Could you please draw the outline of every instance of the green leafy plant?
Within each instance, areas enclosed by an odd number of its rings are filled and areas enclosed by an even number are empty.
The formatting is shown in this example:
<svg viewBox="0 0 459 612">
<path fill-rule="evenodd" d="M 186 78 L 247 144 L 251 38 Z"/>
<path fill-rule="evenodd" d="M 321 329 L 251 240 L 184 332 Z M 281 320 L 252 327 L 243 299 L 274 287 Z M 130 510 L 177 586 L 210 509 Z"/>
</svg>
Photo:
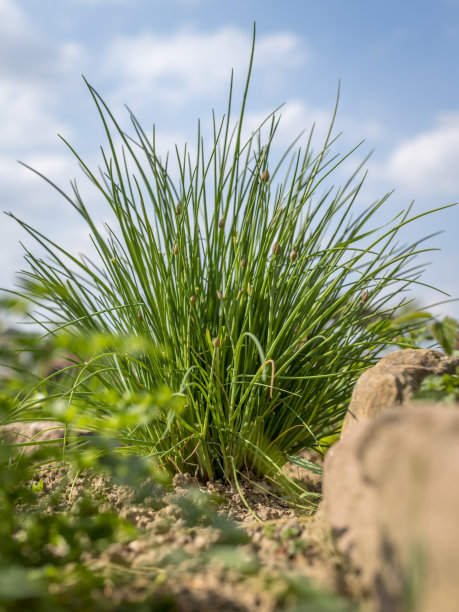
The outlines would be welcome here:
<svg viewBox="0 0 459 612">
<path fill-rule="evenodd" d="M 425 378 L 422 382 L 420 388 L 413 396 L 414 400 L 441 402 L 450 404 L 459 402 L 459 370 L 454 374 L 446 374 L 439 376 L 431 375 Z"/>
<path fill-rule="evenodd" d="M 431 347 L 435 346 L 441 348 L 449 355 L 457 350 L 458 342 L 459 323 L 451 317 L 446 316 L 442 319 L 435 318 L 430 312 L 423 310 L 418 310 L 410 305 L 395 313 L 393 317 L 384 321 L 378 318 L 369 325 L 385 325 L 393 330 L 397 332 L 394 339 L 399 346 L 408 348 Z"/>
<path fill-rule="evenodd" d="M 253 48 L 239 118 L 232 120 L 232 81 L 227 114 L 219 123 L 213 116 L 213 140 L 207 150 L 199 128 L 195 155 L 176 149 L 177 180 L 161 159 L 154 143 L 131 112 L 132 134 L 125 133 L 93 86 L 87 84 L 105 129 L 109 150 L 102 150 L 103 165 L 99 177 L 66 142 L 115 220 L 103 234 L 98 228 L 74 182 L 71 195 L 54 186 L 87 224 L 98 255 L 97 263 L 77 257 L 18 218 L 19 222 L 47 252 L 48 260 L 27 251 L 28 270 L 21 274 L 21 294 L 31 300 L 46 334 L 65 329 L 76 338 L 99 337 L 99 351 L 74 350 L 74 363 L 64 369 L 65 378 L 47 377 L 47 383 L 55 383 L 53 390 L 21 399 L 18 415 L 32 406 L 38 410 L 59 399 L 95 418 L 94 425 L 114 416 L 118 399 L 143 390 L 148 398 L 162 389 L 170 389 L 184 401 L 180 409 L 156 411 L 153 420 L 127 424 L 123 429 L 124 448 L 149 455 L 173 471 L 196 473 L 199 477 L 232 479 L 245 470 L 264 475 L 278 475 L 287 458 L 310 446 L 323 450 L 339 429 L 356 379 L 403 330 L 385 324 L 405 301 L 404 292 L 417 281 L 422 269 L 412 261 L 421 250 L 422 240 L 404 247 L 397 242 L 400 229 L 427 212 L 410 217 L 411 206 L 398 214 L 383 227 L 371 226 L 389 195 L 362 209 L 357 201 L 364 179 L 357 179 L 360 166 L 342 188 L 330 187 L 331 176 L 353 151 L 341 156 L 332 154 L 335 113 L 320 151 L 312 152 L 312 131 L 303 149 L 295 150 L 296 140 L 275 165 L 271 155 L 280 118 L 274 112 L 244 141 L 243 124 L 254 52 Z M 137 347 L 120 349 L 113 338 L 136 337 Z"/>
<path fill-rule="evenodd" d="M 2 551 L 0 558 L 0 610 L 49 610 L 58 612 L 65 610 L 116 610 L 137 609 L 162 610 L 174 608 L 159 597 L 155 605 L 152 601 L 147 608 L 142 606 L 142 601 L 132 602 L 127 599 L 116 604 L 104 595 L 104 587 L 115 579 L 120 587 L 130 584 L 132 577 L 128 574 L 109 567 L 105 572 L 89 562 L 112 544 L 124 544 L 138 536 L 138 529 L 111 508 L 105 507 L 87 491 L 71 506 L 65 496 L 65 486 L 70 479 L 65 476 L 55 490 L 45 495 L 42 478 L 35 484 L 27 482 L 36 466 L 45 456 L 50 460 L 55 452 L 39 447 L 30 455 L 18 461 L 13 447 L 0 437 L 0 547 Z"/>
<path fill-rule="evenodd" d="M 451 317 L 446 317 L 440 321 L 434 321 L 431 327 L 431 331 L 433 336 L 443 348 L 447 354 L 452 354 L 455 349 L 457 349 L 458 343 L 458 339 L 459 325 L 458 321 Z"/>
</svg>

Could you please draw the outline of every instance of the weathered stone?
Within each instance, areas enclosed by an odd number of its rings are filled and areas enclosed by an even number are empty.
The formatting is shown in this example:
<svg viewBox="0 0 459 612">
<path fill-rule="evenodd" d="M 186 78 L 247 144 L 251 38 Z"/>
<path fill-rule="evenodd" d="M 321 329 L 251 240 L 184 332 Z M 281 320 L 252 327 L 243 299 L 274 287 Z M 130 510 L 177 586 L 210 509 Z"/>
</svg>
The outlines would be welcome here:
<svg viewBox="0 0 459 612">
<path fill-rule="evenodd" d="M 385 408 L 396 405 L 403 406 L 408 402 L 413 393 L 417 391 L 425 377 L 431 374 L 440 375 L 446 373 L 454 373 L 459 365 L 459 358 L 454 356 L 449 357 L 438 351 L 427 349 L 407 349 L 388 354 L 384 357 L 373 367 L 362 374 L 355 385 L 349 407 L 342 426 L 342 436 L 357 421 L 377 415 Z"/>
<path fill-rule="evenodd" d="M 60 444 L 64 438 L 86 436 L 92 436 L 93 432 L 85 430 L 67 430 L 59 423 L 52 421 L 32 421 L 28 422 L 19 422 L 6 425 L 0 426 L 0 437 L 12 444 L 31 444 L 19 450 L 27 455 L 35 451 L 38 447 L 38 442 L 47 442 L 55 440 L 56 444 Z"/>
<path fill-rule="evenodd" d="M 355 572 L 361 592 L 369 593 L 376 602 L 376 609 L 385 612 L 401 612 L 405 610 L 455 612 L 459 607 L 459 409 L 434 403 L 400 408 L 390 408 L 373 419 L 366 419 L 352 426 L 347 435 L 331 448 L 326 457 L 324 469 L 324 513 L 332 529 L 338 550 L 347 558 Z"/>
</svg>

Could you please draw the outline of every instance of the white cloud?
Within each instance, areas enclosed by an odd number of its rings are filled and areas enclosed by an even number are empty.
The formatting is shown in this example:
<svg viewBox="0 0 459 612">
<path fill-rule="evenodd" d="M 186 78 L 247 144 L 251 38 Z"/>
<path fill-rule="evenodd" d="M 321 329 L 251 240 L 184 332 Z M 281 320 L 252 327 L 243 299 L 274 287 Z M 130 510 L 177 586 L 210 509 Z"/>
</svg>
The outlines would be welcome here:
<svg viewBox="0 0 459 612">
<path fill-rule="evenodd" d="M 2 80 L 0 84 L 0 116 L 6 118 L 0 132 L 0 148 L 7 147 L 13 148 L 42 146 L 55 145 L 58 141 L 56 134 L 64 130 L 68 134 L 69 130 L 63 123 L 56 118 L 55 99 L 45 86 L 38 84 L 29 84 L 16 80 Z"/>
<path fill-rule="evenodd" d="M 75 255 L 81 252 L 92 255 L 94 251 L 89 236 L 89 229 L 79 215 L 67 201 L 45 181 L 35 174 L 9 158 L 0 156 L 0 177 L 2 209 L 13 212 L 14 215 L 53 240 Z M 106 203 L 96 196 L 72 155 L 65 154 L 44 154 L 28 156 L 27 163 L 52 181 L 72 198 L 72 191 L 69 181 L 76 177 L 81 194 L 85 202 L 95 213 L 96 220 L 103 215 L 101 209 Z M 2 212 L 0 226 L 0 286 L 12 287 L 14 271 L 27 268 L 23 258 L 24 252 L 19 243 L 23 243 L 35 254 L 43 254 L 42 250 L 28 233 L 14 219 L 6 217 Z"/>
<path fill-rule="evenodd" d="M 18 32 L 25 33 L 29 28 L 27 21 L 22 11 L 10 0 L 0 0 L 0 32 L 3 41 L 6 37 L 15 36 Z"/>
<path fill-rule="evenodd" d="M 378 169 L 380 174 L 404 190 L 411 193 L 413 197 L 430 196 L 459 199 L 459 112 L 442 115 L 438 117 L 433 128 L 422 132 L 401 142 L 393 151 L 389 157 L 386 164 Z"/>
<path fill-rule="evenodd" d="M 332 113 L 332 109 L 311 108 L 300 99 L 291 99 L 282 106 L 275 114 L 276 120 L 280 119 L 273 142 L 275 149 L 279 148 L 281 153 L 303 132 L 294 149 L 305 148 L 311 130 L 314 124 L 314 130 L 312 142 L 313 148 L 316 153 L 322 145 L 330 124 Z M 243 140 L 245 141 L 268 117 L 274 109 L 267 109 L 263 111 L 251 111 L 247 112 L 244 119 Z M 263 144 L 267 142 L 271 125 L 271 118 L 264 125 L 261 131 Z"/>
<path fill-rule="evenodd" d="M 59 186 L 70 191 L 70 187 L 69 183 L 74 177 L 79 178 L 83 176 L 76 160 L 70 152 L 64 149 L 59 153 L 41 154 L 27 157 L 27 165 L 31 168 L 36 170 Z M 26 173 L 25 180 L 31 185 L 41 181 L 46 191 L 52 188 L 32 171 L 22 165 L 20 170 Z"/>
<path fill-rule="evenodd" d="M 190 29 L 183 29 L 169 36 L 148 31 L 132 37 L 117 37 L 106 50 L 103 65 L 106 73 L 111 76 L 115 74 L 124 82 L 123 91 L 118 93 L 125 99 L 134 99 L 138 96 L 158 97 L 176 104 L 186 104 L 191 97 L 218 93 L 228 85 L 232 67 L 238 75 L 246 73 L 251 45 L 251 36 L 243 30 L 233 27 L 225 27 L 212 32 L 200 32 Z M 256 49 L 256 67 L 258 71 L 269 72 L 269 78 L 274 81 L 281 77 L 287 67 L 297 65 L 305 60 L 305 54 L 300 38 L 287 32 L 258 38 Z"/>
<path fill-rule="evenodd" d="M 56 133 L 64 130 L 67 136 L 70 132 L 58 118 L 59 107 L 62 97 L 56 91 L 57 87 L 62 88 L 68 75 L 75 73 L 76 65 L 82 61 L 84 54 L 80 45 L 71 41 L 63 44 L 52 42 L 29 20 L 25 12 L 10 0 L 0 0 L 0 115 L 2 119 L 2 126 L 0 132 L 0 152 L 8 147 L 9 153 L 13 149 L 17 151 L 24 147 L 30 148 L 57 145 Z"/>
<path fill-rule="evenodd" d="M 70 42 L 59 44 L 55 43 L 51 40 L 31 22 L 26 13 L 10 0 L 0 0 L 0 77 L 16 80 L 26 80 L 29 84 L 47 80 L 56 76 L 64 76 L 82 56 L 82 49 L 80 45 Z"/>
<path fill-rule="evenodd" d="M 417 214 L 459 200 L 459 112 L 438 115 L 431 127 L 401 141 L 395 145 L 385 159 L 380 157 L 377 163 L 371 163 L 368 181 L 370 201 L 395 187 L 395 192 L 388 202 L 388 210 L 395 213 L 406 207 L 412 199 L 416 201 L 412 214 Z M 458 295 L 458 284 L 453 273 L 457 251 L 456 229 L 459 221 L 459 206 L 420 218 L 403 229 L 401 236 L 405 242 L 412 242 L 430 234 L 440 231 L 445 232 L 423 244 L 421 248 L 432 248 L 441 250 L 419 255 L 417 260 L 431 262 L 421 280 L 448 293 L 455 299 Z M 445 296 L 425 287 L 419 286 L 413 289 L 424 305 L 444 300 Z M 457 317 L 459 303 L 451 302 L 433 309 L 437 315 L 451 314 Z"/>
</svg>

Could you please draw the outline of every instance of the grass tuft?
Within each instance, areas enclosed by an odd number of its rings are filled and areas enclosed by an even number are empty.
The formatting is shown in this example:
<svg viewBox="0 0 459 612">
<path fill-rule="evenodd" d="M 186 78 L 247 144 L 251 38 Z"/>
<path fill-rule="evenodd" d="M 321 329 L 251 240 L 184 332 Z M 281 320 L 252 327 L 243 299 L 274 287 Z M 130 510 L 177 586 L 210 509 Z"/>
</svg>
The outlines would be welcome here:
<svg viewBox="0 0 459 612">
<path fill-rule="evenodd" d="M 105 419 L 119 427 L 123 448 L 149 455 L 174 472 L 191 472 L 205 479 L 226 478 L 247 472 L 278 479 L 283 463 L 307 447 L 324 451 L 327 443 L 339 430 L 356 378 L 415 324 L 412 319 L 398 326 L 389 324 L 395 312 L 407 302 L 406 291 L 419 280 L 422 269 L 415 261 L 423 240 L 402 247 L 398 242 L 399 230 L 422 215 L 411 216 L 411 205 L 382 227 L 375 227 L 376 215 L 387 202 L 388 194 L 363 209 L 356 203 L 363 183 L 354 173 L 342 188 L 329 187 L 331 178 L 350 154 L 332 156 L 335 108 L 328 133 L 318 153 L 311 148 L 312 131 L 303 148 L 290 147 L 276 166 L 271 160 L 279 121 L 274 113 L 244 141 L 244 116 L 254 53 L 253 47 L 238 120 L 232 117 L 232 81 L 227 113 L 220 122 L 213 118 L 213 139 L 206 149 L 199 127 L 195 155 L 176 149 L 177 179 L 158 155 L 154 138 L 149 137 L 131 112 L 132 134 L 125 133 L 95 88 L 87 84 L 105 130 L 107 142 L 100 175 L 88 167 L 71 145 L 66 143 L 116 222 L 100 232 L 75 183 L 70 195 L 54 185 L 87 224 L 98 259 L 78 258 L 18 218 L 19 222 L 46 252 L 48 259 L 26 252 L 29 269 L 21 273 L 21 292 L 35 304 L 45 334 L 65 331 L 63 346 L 75 356 L 62 376 L 51 375 L 21 402 L 19 413 L 44 410 L 47 404 L 72 406 L 73 416 L 92 414 L 94 428 Z M 123 403 L 123 417 L 116 421 L 116 401 Z"/>
</svg>

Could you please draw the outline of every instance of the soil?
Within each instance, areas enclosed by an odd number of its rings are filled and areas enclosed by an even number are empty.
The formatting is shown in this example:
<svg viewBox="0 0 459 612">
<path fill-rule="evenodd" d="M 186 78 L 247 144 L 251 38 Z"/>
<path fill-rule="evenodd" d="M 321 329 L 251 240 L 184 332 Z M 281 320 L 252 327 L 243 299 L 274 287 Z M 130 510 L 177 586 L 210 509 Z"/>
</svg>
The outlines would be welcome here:
<svg viewBox="0 0 459 612">
<path fill-rule="evenodd" d="M 284 501 L 273 496 L 268 483 L 248 480 L 238 482 L 240 492 L 234 484 L 226 485 L 219 481 L 202 484 L 188 474 L 174 476 L 172 489 L 159 489 L 157 484 L 146 482 L 141 491 L 113 484 L 107 477 L 77 477 L 66 481 L 61 510 L 71 510 L 90 490 L 92 496 L 100 500 L 101 508 L 112 508 L 122 517 L 135 524 L 141 535 L 126 544 L 114 543 L 100 553 L 88 553 L 84 562 L 92 569 L 108 573 L 103 594 L 114 602 L 144 600 L 145 594 L 153 589 L 155 598 L 172 596 L 174 603 L 170 609 L 182 612 L 228 611 L 323 610 L 349 610 L 350 596 L 345 584 L 345 569 L 333 546 L 329 530 L 320 508 L 308 517 L 291 509 Z M 37 473 L 34 477 L 35 482 L 43 481 L 43 497 L 56 490 L 65 475 L 63 469 Z M 289 475 L 301 480 L 311 491 L 320 492 L 320 476 L 293 466 L 288 467 Z M 113 571 L 131 572 L 132 578 L 127 584 L 124 579 L 119 587 L 113 577 Z M 319 462 L 321 457 L 308 455 L 307 458 Z M 333 602 L 331 608 L 327 602 L 330 596 Z M 56 512 L 55 504 L 49 511 Z"/>
<path fill-rule="evenodd" d="M 116 484 L 107 476 L 71 475 L 61 468 L 35 473 L 33 479 L 41 505 L 51 514 L 57 512 L 78 513 L 88 497 L 97 502 L 98 513 L 113 510 L 117 515 L 138 527 L 137 535 L 121 543 L 111 543 L 101 551 L 87 550 L 82 560 L 88 568 L 104 576 L 103 596 L 113 602 L 116 610 L 137 602 L 164 601 L 157 609 L 181 612 L 242 611 L 274 612 L 278 610 L 328 612 L 355 609 L 355 592 L 349 579 L 350 573 L 334 548 L 329 528 L 323 517 L 320 505 L 307 514 L 291 507 L 275 493 L 268 482 L 261 482 L 247 475 L 236 483 L 226 484 L 221 481 L 200 482 L 189 474 L 175 475 L 171 487 L 161 487 L 155 482 L 146 480 L 138 489 Z M 63 436 L 60 429 L 43 431 L 43 424 L 38 422 L 3 428 L 3 434 L 50 440 Z M 309 492 L 321 493 L 321 475 L 289 464 L 284 470 Z M 321 456 L 307 451 L 302 458 L 321 464 Z"/>
</svg>

